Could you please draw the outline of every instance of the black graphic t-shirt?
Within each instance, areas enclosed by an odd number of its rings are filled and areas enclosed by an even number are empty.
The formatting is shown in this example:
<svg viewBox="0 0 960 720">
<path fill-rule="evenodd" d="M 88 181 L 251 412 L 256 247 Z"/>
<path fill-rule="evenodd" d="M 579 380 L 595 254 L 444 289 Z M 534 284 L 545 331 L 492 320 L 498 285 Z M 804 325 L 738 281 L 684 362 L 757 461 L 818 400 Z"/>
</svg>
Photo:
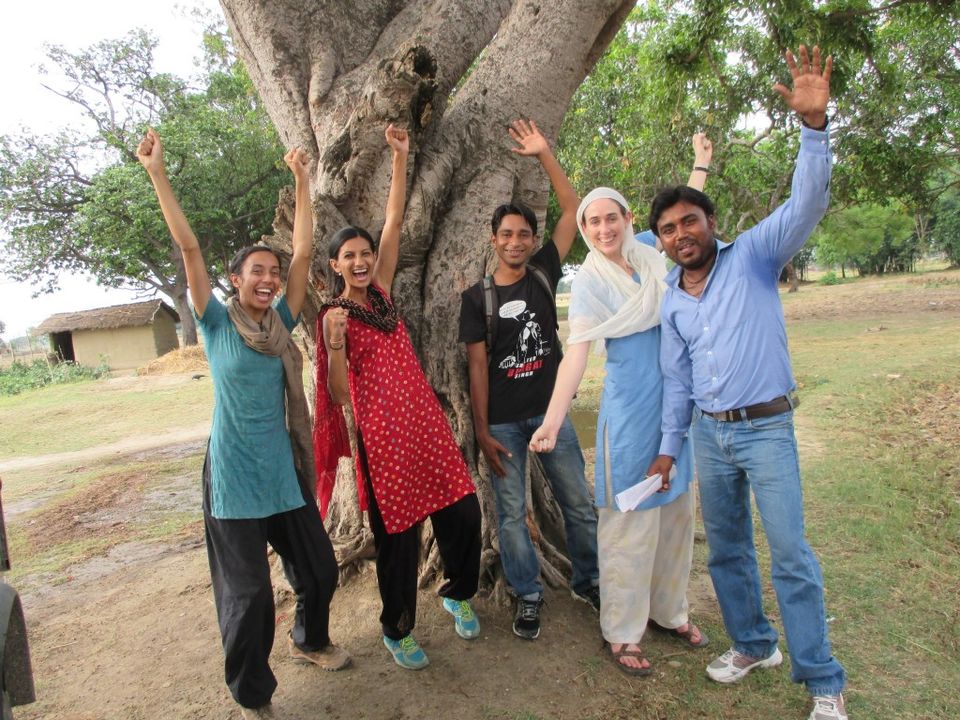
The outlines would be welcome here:
<svg viewBox="0 0 960 720">
<path fill-rule="evenodd" d="M 554 296 L 548 295 L 541 282 L 528 271 L 520 281 L 506 286 L 494 285 L 499 313 L 494 322 L 494 334 L 489 362 L 489 389 L 488 422 L 494 424 L 523 420 L 545 413 L 554 385 L 561 355 L 561 347 L 555 325 Z M 486 341 L 482 281 L 462 292 L 459 340 L 468 344 Z M 554 290 L 563 274 L 558 253 L 553 243 L 548 243 L 529 260 L 546 274 Z"/>
</svg>

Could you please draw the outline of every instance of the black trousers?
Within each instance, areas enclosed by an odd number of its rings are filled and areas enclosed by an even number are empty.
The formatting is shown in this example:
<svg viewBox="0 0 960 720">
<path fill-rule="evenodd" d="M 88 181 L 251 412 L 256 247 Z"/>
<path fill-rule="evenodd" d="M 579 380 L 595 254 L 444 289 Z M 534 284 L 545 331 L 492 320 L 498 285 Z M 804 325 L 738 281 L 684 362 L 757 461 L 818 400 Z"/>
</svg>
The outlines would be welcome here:
<svg viewBox="0 0 960 720">
<path fill-rule="evenodd" d="M 358 446 L 365 478 L 368 502 L 368 516 L 377 552 L 376 566 L 379 589 L 383 607 L 380 619 L 384 635 L 393 640 L 399 640 L 411 633 L 415 624 L 419 554 L 419 524 L 399 533 L 387 533 L 373 492 L 362 441 L 358 437 Z M 446 581 L 439 590 L 440 596 L 460 600 L 467 600 L 474 596 L 478 588 L 481 547 L 481 509 L 475 494 L 469 494 L 451 505 L 431 514 L 430 518 L 442 563 Z"/>
<path fill-rule="evenodd" d="M 305 506 L 261 519 L 216 519 L 211 515 L 209 493 L 209 461 L 207 457 L 203 472 L 203 504 L 206 544 L 214 595 L 225 658 L 225 680 L 235 700 L 244 707 L 253 708 L 269 703 L 277 683 L 268 663 L 275 632 L 275 611 L 267 552 L 268 542 L 282 559 L 284 572 L 297 596 L 292 637 L 297 646 L 305 650 L 319 650 L 329 644 L 329 606 L 338 582 L 338 569 L 333 549 L 313 498 L 304 491 Z"/>
</svg>

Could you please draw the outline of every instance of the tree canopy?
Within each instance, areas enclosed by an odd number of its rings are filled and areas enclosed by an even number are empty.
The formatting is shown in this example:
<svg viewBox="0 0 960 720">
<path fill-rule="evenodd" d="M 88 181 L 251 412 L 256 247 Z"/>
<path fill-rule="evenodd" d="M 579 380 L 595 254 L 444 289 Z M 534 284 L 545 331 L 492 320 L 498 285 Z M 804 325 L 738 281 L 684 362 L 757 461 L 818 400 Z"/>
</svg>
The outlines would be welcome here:
<svg viewBox="0 0 960 720">
<path fill-rule="evenodd" d="M 960 104 L 960 3 L 932 0 L 813 2 L 738 3 L 707 0 L 679 3 L 672 0 L 653 0 L 637 5 L 604 56 L 575 94 L 561 132 L 559 155 L 579 192 L 603 184 L 618 187 L 633 204 L 640 230 L 650 199 L 660 185 L 684 182 L 692 160 L 689 138 L 698 130 L 704 130 L 715 143 L 714 167 L 706 191 L 718 202 L 720 234 L 732 235 L 766 215 L 788 192 L 798 134 L 798 120 L 787 113 L 770 85 L 785 75 L 781 54 L 801 43 L 819 45 L 834 56 L 831 120 L 836 166 L 833 188 L 834 211 L 859 202 L 901 203 L 912 213 L 927 212 L 939 195 L 960 185 L 957 167 Z"/>
<path fill-rule="evenodd" d="M 196 342 L 196 333 L 188 307 L 182 261 L 164 226 L 149 181 L 133 154 L 138 138 L 149 124 L 157 127 L 165 142 L 171 178 L 216 279 L 235 250 L 257 240 L 270 230 L 279 191 L 288 178 L 281 166 L 283 151 L 242 65 L 234 57 L 227 36 L 212 29 L 206 34 L 204 64 L 195 83 L 153 70 L 154 37 L 140 29 L 117 40 L 102 41 L 77 53 L 58 46 L 48 48 L 48 56 L 64 80 L 51 90 L 82 110 L 88 126 L 64 128 L 51 137 L 24 133 L 0 138 L 0 206 L 3 210 L 4 244 L 10 260 L 7 272 L 19 280 L 33 281 L 40 292 L 56 288 L 59 273 L 86 270 L 105 286 L 130 286 L 162 292 L 173 300 L 183 322 L 186 342 Z"/>
</svg>

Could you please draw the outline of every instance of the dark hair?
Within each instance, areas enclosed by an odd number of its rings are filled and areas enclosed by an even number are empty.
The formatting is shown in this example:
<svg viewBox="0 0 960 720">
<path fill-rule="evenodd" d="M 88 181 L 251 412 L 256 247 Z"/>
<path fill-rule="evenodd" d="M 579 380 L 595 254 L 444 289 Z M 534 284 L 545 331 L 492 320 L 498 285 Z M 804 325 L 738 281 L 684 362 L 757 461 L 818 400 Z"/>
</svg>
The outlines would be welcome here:
<svg viewBox="0 0 960 720">
<path fill-rule="evenodd" d="M 660 216 L 669 208 L 681 202 L 686 202 L 701 208 L 708 218 L 715 215 L 715 208 L 713 203 L 705 193 L 685 185 L 666 187 L 658 192 L 652 201 L 650 214 L 648 219 L 651 231 L 659 238 L 659 231 L 657 226 Z"/>
<path fill-rule="evenodd" d="M 277 260 L 278 264 L 282 265 L 282 261 L 278 253 L 270 247 L 262 244 L 257 244 L 244 247 L 235 253 L 228 265 L 228 273 L 231 275 L 241 275 L 243 266 L 249 256 L 257 252 L 270 252 Z M 230 293 L 236 295 L 238 290 L 234 287 Z"/>
<path fill-rule="evenodd" d="M 378 244 L 365 229 L 354 226 L 347 226 L 338 231 L 330 240 L 328 246 L 329 259 L 335 260 L 346 241 L 359 237 L 364 239 L 369 243 L 372 250 L 377 253 Z M 339 296 L 345 288 L 345 282 L 342 277 L 333 272 L 333 268 L 328 268 L 328 274 L 329 286 L 333 288 L 333 296 Z"/>
<path fill-rule="evenodd" d="M 496 235 L 502 222 L 504 217 L 508 215 L 521 215 L 530 227 L 535 236 L 537 233 L 537 221 L 536 216 L 530 208 L 520 203 L 506 203 L 497 207 L 493 214 L 491 221 L 492 234 Z"/>
</svg>

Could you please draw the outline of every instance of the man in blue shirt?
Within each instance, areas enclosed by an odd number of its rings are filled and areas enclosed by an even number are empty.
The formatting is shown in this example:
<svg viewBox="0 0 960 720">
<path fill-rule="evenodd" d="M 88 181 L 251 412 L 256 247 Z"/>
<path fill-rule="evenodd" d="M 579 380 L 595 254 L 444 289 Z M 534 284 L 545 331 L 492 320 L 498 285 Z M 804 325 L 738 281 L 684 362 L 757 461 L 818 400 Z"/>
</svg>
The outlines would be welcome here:
<svg viewBox="0 0 960 720">
<path fill-rule="evenodd" d="M 707 666 L 708 677 L 722 683 L 735 683 L 755 668 L 774 667 L 782 662 L 777 633 L 764 614 L 753 536 L 749 493 L 752 488 L 771 550 L 773 582 L 788 643 L 794 682 L 804 682 L 815 703 L 809 720 L 845 720 L 843 668 L 832 655 L 827 635 L 822 578 L 818 562 L 804 538 L 802 495 L 793 422 L 794 384 L 778 287 L 779 272 L 804 243 L 828 207 L 831 166 L 826 114 L 832 58 L 821 68 L 819 48 L 813 48 L 812 59 L 801 46 L 799 66 L 790 51 L 785 55 L 795 85 L 791 90 L 779 84 L 774 87 L 802 120 L 800 148 L 789 200 L 731 244 L 715 239 L 715 207 L 706 195 L 684 186 L 662 190 L 653 200 L 649 223 L 677 267 L 667 276 L 668 289 L 662 305 L 661 363 L 664 379 L 661 453 L 648 471 L 666 477 L 688 429 L 692 434 L 700 485 L 702 514 L 710 551 L 708 564 L 732 648 Z"/>
</svg>

